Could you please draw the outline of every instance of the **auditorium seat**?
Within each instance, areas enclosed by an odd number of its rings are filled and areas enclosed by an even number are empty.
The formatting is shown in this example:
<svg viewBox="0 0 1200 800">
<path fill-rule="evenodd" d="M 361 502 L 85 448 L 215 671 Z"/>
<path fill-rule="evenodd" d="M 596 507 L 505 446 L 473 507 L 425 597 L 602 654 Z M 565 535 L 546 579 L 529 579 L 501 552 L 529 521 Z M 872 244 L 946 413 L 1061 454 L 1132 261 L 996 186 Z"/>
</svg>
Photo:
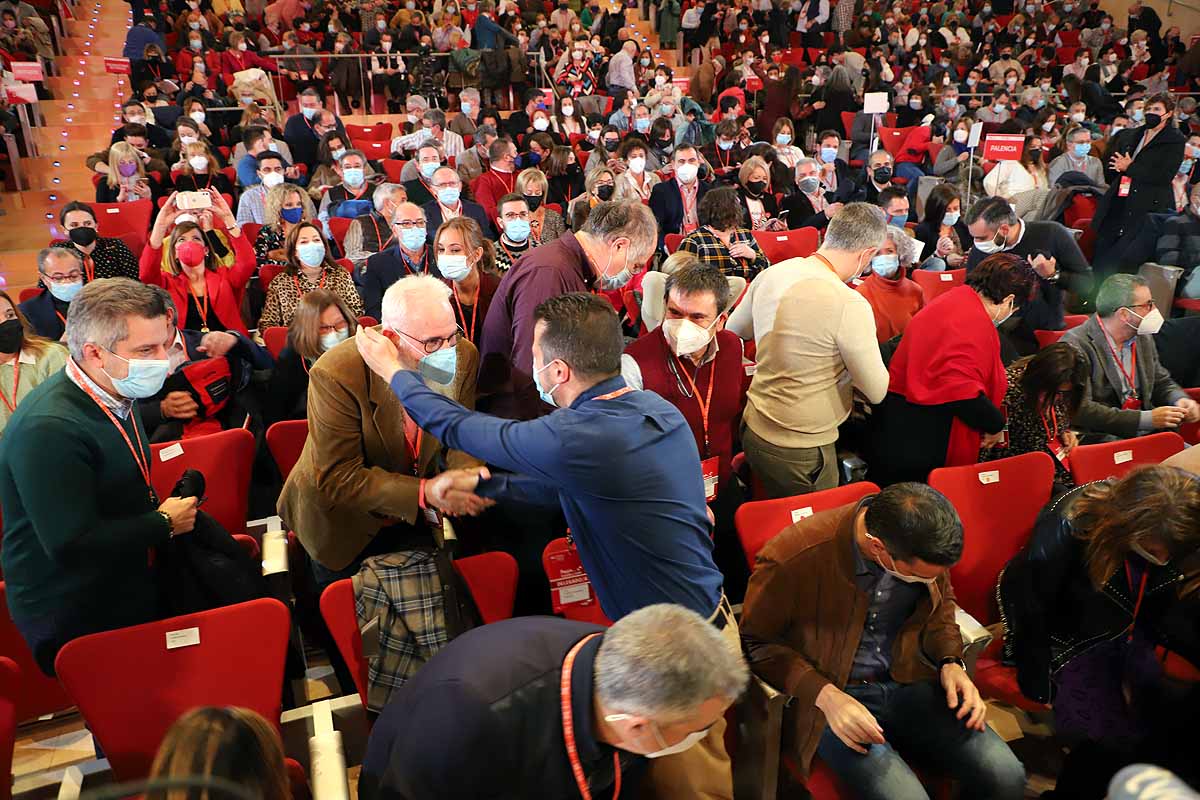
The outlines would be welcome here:
<svg viewBox="0 0 1200 800">
<path fill-rule="evenodd" d="M 185 470 L 196 469 L 205 476 L 207 501 L 201 509 L 210 515 L 230 534 L 245 533 L 249 499 L 249 488 L 256 444 L 254 435 L 242 427 L 180 441 L 151 445 L 151 479 L 155 492 L 161 500 L 169 497 L 173 488 Z"/>
<path fill-rule="evenodd" d="M 1044 349 L 1050 345 L 1058 342 L 1066 332 L 1066 330 L 1035 330 L 1034 333 L 1040 349 Z"/>
<path fill-rule="evenodd" d="M 307 438 L 308 428 L 308 419 L 278 421 L 266 430 L 266 444 L 283 479 L 286 480 L 299 458 Z"/>
<path fill-rule="evenodd" d="M 68 709 L 74 704 L 58 681 L 45 675 L 36 664 L 34 657 L 10 616 L 6 600 L 6 585 L 0 580 L 0 653 L 16 663 L 20 680 L 20 689 L 17 699 L 16 713 L 18 722 L 28 722 L 42 716 Z"/>
<path fill-rule="evenodd" d="M 270 353 L 274 359 L 278 360 L 285 346 L 286 348 L 289 328 L 281 326 L 274 326 L 262 330 L 261 333 L 265 347 Z"/>
<path fill-rule="evenodd" d="M 927 305 L 942 294 L 965 283 L 966 268 L 938 272 L 918 269 L 912 272 L 912 278 L 924 290 L 924 300 Z"/>
<path fill-rule="evenodd" d="M 673 233 L 667 233 L 664 237 L 664 246 L 668 255 L 673 254 L 678 248 L 683 238 L 683 234 Z"/>
<path fill-rule="evenodd" d="M 784 231 L 754 231 L 753 235 L 756 242 L 770 263 L 775 264 L 790 258 L 807 257 L 819 248 L 820 232 L 817 228 L 807 227 Z"/>
<path fill-rule="evenodd" d="M 747 502 L 740 506 L 735 513 L 735 526 L 750 569 L 754 569 L 757 553 L 771 539 L 791 525 L 814 514 L 856 502 L 862 498 L 879 492 L 880 488 L 872 482 L 857 482 L 834 488 L 791 497 Z"/>
<path fill-rule="evenodd" d="M 362 142 L 391 142 L 393 127 L 391 121 L 382 121 L 367 125 L 345 124 L 345 129 L 354 146 L 358 147 Z"/>
<path fill-rule="evenodd" d="M 1137 466 L 1144 464 L 1157 464 L 1184 449 L 1184 439 L 1177 432 L 1163 431 L 1155 434 L 1117 441 L 1078 446 L 1071 452 L 1070 461 L 1072 475 L 1077 485 L 1113 477 L 1121 477 Z"/>
<path fill-rule="evenodd" d="M 9 658 L 0 657 L 0 776 L 4 776 L 0 783 L 0 800 L 12 800 L 12 767 L 15 743 L 16 727 L 18 721 L 17 710 L 22 688 L 20 671 L 16 663 Z"/>
<path fill-rule="evenodd" d="M 344 253 L 344 241 L 352 220 L 351 218 L 344 217 L 330 216 L 328 220 L 330 231 L 339 251 Z"/>
<path fill-rule="evenodd" d="M 119 238 L 124 241 L 136 258 L 139 258 L 146 243 L 152 217 L 155 211 L 152 201 L 148 199 L 118 203 L 90 203 L 96 215 L 98 235 L 105 238 Z"/>
</svg>

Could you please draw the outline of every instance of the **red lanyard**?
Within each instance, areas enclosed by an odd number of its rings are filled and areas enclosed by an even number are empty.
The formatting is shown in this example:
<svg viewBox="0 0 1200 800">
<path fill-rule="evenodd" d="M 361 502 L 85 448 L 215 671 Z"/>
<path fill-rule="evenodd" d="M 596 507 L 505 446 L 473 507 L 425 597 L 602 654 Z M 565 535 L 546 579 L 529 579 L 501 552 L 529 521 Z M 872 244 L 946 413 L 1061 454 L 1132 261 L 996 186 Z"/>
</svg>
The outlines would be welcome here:
<svg viewBox="0 0 1200 800">
<path fill-rule="evenodd" d="M 19 350 L 13 363 L 13 369 L 14 373 L 12 395 L 11 403 L 1 390 L 0 392 L 0 398 L 11 412 L 15 412 L 17 404 L 17 396 L 19 384 L 20 360 L 20 353 Z"/>
<path fill-rule="evenodd" d="M 82 254 L 82 259 L 85 270 L 87 282 L 89 283 L 93 281 L 95 277 L 95 271 L 94 260 L 90 255 Z"/>
<path fill-rule="evenodd" d="M 509 249 L 502 239 L 498 240 L 498 242 L 508 257 L 510 262 L 510 266 L 514 264 L 519 257 L 524 254 L 525 250 L 523 250 L 515 255 Z"/>
<path fill-rule="evenodd" d="M 1133 611 L 1133 618 L 1128 629 L 1127 643 L 1132 641 L 1134 630 L 1144 595 L 1149 572 L 1148 566 L 1142 574 Z M 1125 569 L 1128 585 L 1132 593 L 1134 583 L 1131 569 L 1127 560 L 1125 563 Z"/>
<path fill-rule="evenodd" d="M 717 147 L 716 152 L 717 159 L 721 164 L 721 169 L 727 169 L 730 165 L 732 157 L 732 148 L 728 151 L 724 151 Z M 728 153 L 723 160 L 721 156 L 722 153 Z"/>
<path fill-rule="evenodd" d="M 136 450 L 129 435 L 108 407 L 95 393 L 88 384 L 86 376 L 82 375 L 72 361 L 70 367 L 74 372 L 78 385 L 96 404 L 104 413 L 121 434 L 131 453 L 144 479 L 146 487 L 150 490 L 151 499 L 155 500 L 150 477 L 149 456 L 142 441 L 137 421 L 133 416 L 136 412 L 136 408 L 132 406 L 130 412 L 133 423 L 134 435 L 138 441 L 138 446 Z"/>
<path fill-rule="evenodd" d="M 414 475 L 419 476 L 420 472 L 419 464 L 423 434 L 423 430 L 417 426 L 410 416 L 406 419 L 405 434 L 405 442 L 411 458 Z M 416 431 L 415 437 L 410 437 L 409 422 Z"/>
<path fill-rule="evenodd" d="M 467 331 L 468 341 L 474 342 L 474 333 L 482 285 L 482 275 L 480 275 L 476 289 L 472 309 L 472 315 L 470 325 Z M 457 308 L 459 317 L 464 327 L 467 325 L 464 311 L 456 291 L 452 285 L 452 295 Z"/>
<path fill-rule="evenodd" d="M 394 235 L 394 232 L 389 231 L 389 237 L 387 241 L 382 240 L 382 236 L 376 220 L 374 216 L 370 217 L 377 234 L 377 252 L 381 252 L 391 241 Z"/>
<path fill-rule="evenodd" d="M 691 191 L 685 193 L 682 186 L 676 181 L 684 211 L 683 216 L 685 224 L 689 222 L 695 214 L 697 192 Z"/>
<path fill-rule="evenodd" d="M 1105 338 L 1118 368 L 1127 380 L 1130 391 L 1135 396 L 1137 395 L 1136 366 L 1137 357 L 1136 350 L 1136 340 L 1132 341 L 1130 345 L 1131 349 L 1131 369 L 1126 371 L 1121 357 L 1118 352 L 1114 342 L 1105 329 Z"/>
<path fill-rule="evenodd" d="M 595 397 L 594 400 L 611 400 L 633 391 L 632 387 L 626 386 L 618 390 Z"/>
<path fill-rule="evenodd" d="M 293 275 L 293 279 L 298 297 L 302 297 L 304 293 L 300 285 L 299 279 L 297 275 Z M 326 273 L 323 269 L 321 275 L 317 289 L 323 289 L 326 281 Z"/>
<path fill-rule="evenodd" d="M 574 731 L 570 689 L 572 668 L 576 657 L 586 643 L 600 634 L 596 633 L 588 636 L 578 642 L 568 653 L 563 662 L 560 685 L 564 743 L 570 765 L 582 800 L 591 800 L 590 789 L 578 753 Z M 621 786 L 621 774 L 619 754 L 614 751 L 614 791 L 613 800 L 619 798 Z M 627 387 L 613 396 L 631 390 Z M 607 399 L 607 396 L 598 399 Z"/>
<path fill-rule="evenodd" d="M 505 193 L 510 193 L 514 192 L 515 178 L 511 173 L 502 173 L 494 169 L 492 171 L 505 189 Z M 501 176 L 506 174 L 510 177 L 507 180 Z"/>
<path fill-rule="evenodd" d="M 817 258 L 819 260 L 827 266 L 831 272 L 833 272 L 836 276 L 837 272 L 832 263 L 825 257 L 819 253 L 813 253 L 813 257 Z"/>
<path fill-rule="evenodd" d="M 705 458 L 709 458 L 709 449 L 708 422 L 713 390 L 715 383 L 715 356 L 712 362 L 712 369 L 710 375 L 710 382 L 707 389 L 705 401 L 701 401 L 697 383 L 702 365 L 696 368 L 696 381 L 688 373 L 681 360 L 672 353 L 671 357 L 678 366 L 680 371 L 687 380 L 695 398 L 702 415 L 702 425 L 705 447 Z"/>
<path fill-rule="evenodd" d="M 188 285 L 189 291 L 194 299 L 197 310 L 201 318 L 201 333 L 208 333 L 209 331 L 207 320 L 209 305 L 209 298 L 207 291 L 202 298 L 196 293 L 189 280 Z M 203 298 L 203 305 L 200 303 Z"/>
<path fill-rule="evenodd" d="M 1050 416 L 1053 423 L 1053 432 L 1047 423 L 1045 414 L 1038 414 L 1046 434 L 1048 443 L 1057 440 L 1059 436 L 1059 429 L 1056 412 L 1052 401 L 1050 405 Z"/>
</svg>

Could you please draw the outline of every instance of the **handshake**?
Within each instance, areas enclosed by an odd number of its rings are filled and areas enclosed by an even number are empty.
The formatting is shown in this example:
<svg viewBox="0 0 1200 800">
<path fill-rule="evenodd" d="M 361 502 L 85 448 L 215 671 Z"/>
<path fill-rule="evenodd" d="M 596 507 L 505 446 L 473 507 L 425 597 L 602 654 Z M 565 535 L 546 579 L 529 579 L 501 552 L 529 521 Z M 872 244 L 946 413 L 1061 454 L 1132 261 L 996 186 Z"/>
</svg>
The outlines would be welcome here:
<svg viewBox="0 0 1200 800">
<path fill-rule="evenodd" d="M 475 516 L 496 503 L 494 500 L 483 498 L 475 493 L 481 479 L 490 479 L 490 473 L 486 466 L 475 467 L 445 471 L 427 481 L 425 485 L 425 498 L 426 502 L 446 514 L 452 516 Z"/>
</svg>

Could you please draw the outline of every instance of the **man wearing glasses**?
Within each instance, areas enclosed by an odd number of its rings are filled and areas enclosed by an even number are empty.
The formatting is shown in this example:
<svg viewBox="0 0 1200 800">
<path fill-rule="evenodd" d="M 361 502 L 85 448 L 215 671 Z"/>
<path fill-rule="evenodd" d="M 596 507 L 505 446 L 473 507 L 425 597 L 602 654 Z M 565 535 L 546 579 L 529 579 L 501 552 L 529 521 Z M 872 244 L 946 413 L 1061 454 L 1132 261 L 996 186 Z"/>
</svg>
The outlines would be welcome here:
<svg viewBox="0 0 1200 800">
<path fill-rule="evenodd" d="M 1155 307 L 1148 284 L 1140 277 L 1124 273 L 1111 276 L 1102 283 L 1096 299 L 1097 313 L 1081 325 L 1067 332 L 1062 338 L 1085 355 L 1089 363 L 1089 377 L 1082 402 L 1074 420 L 1083 443 L 1133 437 L 1200 420 L 1200 406 L 1179 387 L 1160 363 L 1153 336 L 1163 325 L 1162 313 Z"/>
<path fill-rule="evenodd" d="M 366 266 L 359 277 L 358 289 L 363 300 L 365 313 L 377 319 L 381 319 L 384 294 L 393 283 L 408 275 L 431 274 L 439 279 L 441 275 L 427 245 L 427 224 L 424 211 L 414 203 L 406 202 L 399 205 L 393 215 L 392 224 L 394 235 L 393 245 L 367 259 Z"/>
<path fill-rule="evenodd" d="M 83 264 L 76 251 L 64 248 L 50 248 L 39 254 L 38 270 L 40 279 L 48 290 L 20 304 L 17 308 L 27 319 L 38 335 L 54 340 L 61 340 L 64 336 L 70 303 L 82 288 L 84 283 Z"/>
<path fill-rule="evenodd" d="M 459 216 L 464 216 L 475 220 L 486 238 L 495 240 L 493 227 L 481 205 L 461 197 L 462 181 L 457 171 L 450 166 L 442 166 L 433 173 L 431 185 L 436 197 L 422 206 L 427 222 L 427 238 L 431 243 L 436 232 L 444 222 Z"/>
</svg>

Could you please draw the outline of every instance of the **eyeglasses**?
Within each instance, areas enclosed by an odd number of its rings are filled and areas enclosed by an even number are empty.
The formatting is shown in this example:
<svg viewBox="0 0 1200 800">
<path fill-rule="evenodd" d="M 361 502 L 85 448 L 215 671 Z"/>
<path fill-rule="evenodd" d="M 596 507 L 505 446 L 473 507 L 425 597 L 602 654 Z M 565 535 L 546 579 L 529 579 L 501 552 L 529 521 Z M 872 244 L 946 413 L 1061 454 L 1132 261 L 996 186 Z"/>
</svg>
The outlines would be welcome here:
<svg viewBox="0 0 1200 800">
<path fill-rule="evenodd" d="M 81 279 L 81 272 L 76 270 L 66 274 L 54 274 L 42 273 L 43 279 L 55 283 L 75 282 Z"/>
<path fill-rule="evenodd" d="M 1155 308 L 1155 302 L 1152 298 L 1146 302 L 1141 304 L 1131 304 L 1123 307 L 1130 309 L 1143 308 L 1143 307 L 1151 309 Z"/>
<path fill-rule="evenodd" d="M 524 220 L 528 220 L 530 216 L 529 211 L 521 211 L 519 212 L 509 212 L 502 215 L 502 219 L 506 221 Z"/>
<path fill-rule="evenodd" d="M 432 184 L 433 188 L 437 189 L 456 188 L 460 188 L 460 182 L 452 180 L 447 182 L 435 183 Z"/>
<path fill-rule="evenodd" d="M 348 326 L 344 321 L 333 325 L 319 325 L 318 330 L 321 335 L 332 333 L 338 331 L 347 330 Z"/>
<path fill-rule="evenodd" d="M 417 344 L 421 345 L 426 354 L 432 354 L 446 347 L 456 347 L 458 342 L 459 337 L 465 335 L 460 326 L 456 326 L 456 331 L 448 337 L 436 337 L 424 340 L 418 339 L 402 331 L 396 330 L 400 333 Z"/>
<path fill-rule="evenodd" d="M 402 230 L 409 230 L 421 228 L 425 228 L 426 224 L 424 220 L 398 220 L 393 222 L 393 226 Z"/>
</svg>

